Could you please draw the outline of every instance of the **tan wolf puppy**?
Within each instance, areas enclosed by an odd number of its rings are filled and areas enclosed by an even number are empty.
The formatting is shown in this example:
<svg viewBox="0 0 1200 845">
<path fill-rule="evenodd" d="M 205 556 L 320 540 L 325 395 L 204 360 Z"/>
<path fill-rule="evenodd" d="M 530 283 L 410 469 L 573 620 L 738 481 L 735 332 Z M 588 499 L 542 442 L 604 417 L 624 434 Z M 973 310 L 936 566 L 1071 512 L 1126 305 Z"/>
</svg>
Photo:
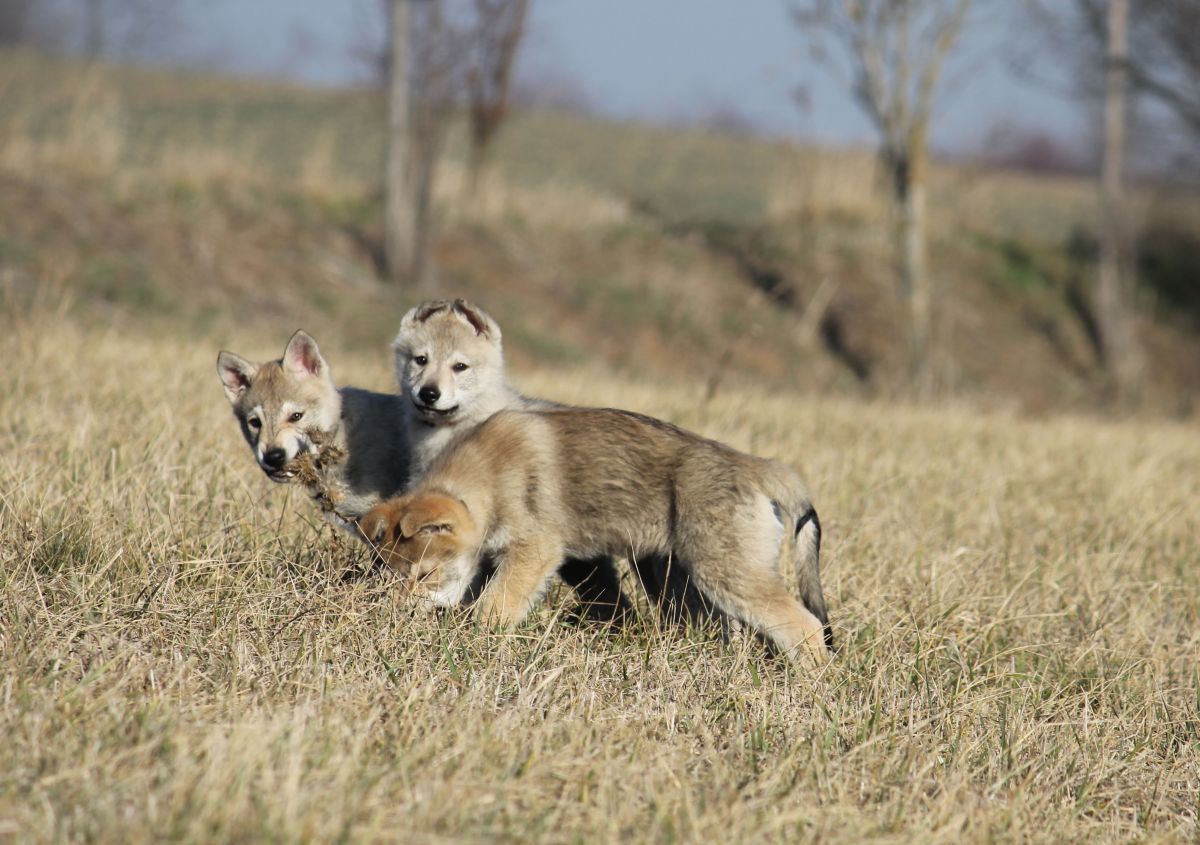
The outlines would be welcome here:
<svg viewBox="0 0 1200 845">
<path fill-rule="evenodd" d="M 354 531 L 354 522 L 374 505 L 404 490 L 410 479 L 411 455 L 403 424 L 405 404 L 399 396 L 346 387 L 339 390 L 314 338 L 299 330 L 290 339 L 281 359 L 258 365 L 225 350 L 218 355 L 217 370 L 243 434 L 263 472 L 276 483 L 299 482 L 309 492 L 330 522 Z"/>
<path fill-rule="evenodd" d="M 499 566 L 477 601 L 477 617 L 500 626 L 519 622 L 534 605 L 564 554 L 587 556 L 623 554 L 669 556 L 687 568 L 693 583 L 717 609 L 753 626 L 793 660 L 803 653 L 823 659 L 833 646 L 819 575 L 820 525 L 804 485 L 795 471 L 779 462 L 757 458 L 651 418 L 618 410 L 579 408 L 497 413 L 442 454 L 412 493 L 374 508 L 360 523 L 361 530 L 379 546 L 383 561 L 407 578 L 413 590 L 440 604 L 457 604 L 477 574 L 481 555 L 492 555 Z M 791 595 L 780 570 L 787 560 L 794 562 L 803 603 Z"/>
<path fill-rule="evenodd" d="M 555 404 L 523 396 L 506 381 L 500 326 L 484 310 L 461 299 L 426 301 L 409 310 L 403 317 L 393 344 L 397 384 L 404 399 L 405 440 L 411 445 L 414 458 L 413 475 L 419 478 L 448 445 L 502 409 L 528 410 L 560 407 Z M 594 618 L 623 618 L 633 610 L 621 591 L 615 566 L 607 555 L 587 560 L 574 555 L 563 562 L 558 574 L 577 592 Z"/>
</svg>

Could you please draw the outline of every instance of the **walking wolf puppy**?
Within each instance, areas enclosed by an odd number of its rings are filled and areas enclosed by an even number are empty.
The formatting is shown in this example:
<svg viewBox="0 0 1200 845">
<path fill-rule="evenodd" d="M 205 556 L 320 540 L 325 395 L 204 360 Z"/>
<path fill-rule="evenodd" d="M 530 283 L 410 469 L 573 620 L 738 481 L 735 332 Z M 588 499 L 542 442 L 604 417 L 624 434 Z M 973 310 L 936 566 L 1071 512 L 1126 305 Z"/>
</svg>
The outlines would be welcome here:
<svg viewBox="0 0 1200 845">
<path fill-rule="evenodd" d="M 281 359 L 258 365 L 225 350 L 218 355 L 217 370 L 243 434 L 263 472 L 274 482 L 300 481 L 332 523 L 354 531 L 354 522 L 374 505 L 402 491 L 410 480 L 411 454 L 403 426 L 404 403 L 401 397 L 348 387 L 338 389 L 313 337 L 299 330 L 290 339 Z"/>
<path fill-rule="evenodd" d="M 475 575 L 482 555 L 494 555 L 499 567 L 475 604 L 477 617 L 499 626 L 520 622 L 535 603 L 564 555 L 670 555 L 687 567 L 694 585 L 721 611 L 750 624 L 793 660 L 803 653 L 824 657 L 833 645 L 819 574 L 820 523 L 799 475 L 781 463 L 753 457 L 647 416 L 607 409 L 552 409 L 496 414 L 441 455 L 412 493 L 374 508 L 360 523 L 361 530 L 380 547 L 383 560 L 408 580 L 413 590 L 440 604 L 456 604 Z M 803 603 L 792 596 L 781 574 L 781 564 L 794 561 Z"/>
<path fill-rule="evenodd" d="M 396 378 L 404 403 L 405 438 L 411 445 L 414 458 L 413 476 L 419 478 L 448 445 L 502 409 L 535 410 L 561 406 L 521 395 L 508 383 L 505 374 L 500 326 L 484 310 L 461 299 L 426 301 L 409 310 L 403 317 L 393 345 Z M 605 555 L 590 560 L 575 556 L 563 561 L 558 573 L 577 593 L 595 618 L 622 618 L 633 610 L 621 591 L 614 562 Z"/>
</svg>

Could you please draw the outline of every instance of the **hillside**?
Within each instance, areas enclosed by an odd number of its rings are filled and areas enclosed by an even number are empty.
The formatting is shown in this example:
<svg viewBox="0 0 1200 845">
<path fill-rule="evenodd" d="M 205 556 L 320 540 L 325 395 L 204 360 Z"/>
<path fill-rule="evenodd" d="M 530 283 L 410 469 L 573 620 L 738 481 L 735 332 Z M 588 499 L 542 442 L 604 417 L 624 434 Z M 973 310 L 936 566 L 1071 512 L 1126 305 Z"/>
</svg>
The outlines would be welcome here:
<svg viewBox="0 0 1200 845">
<path fill-rule="evenodd" d="M 436 251 L 441 292 L 476 299 L 497 315 L 518 368 L 592 366 L 651 380 L 699 379 L 711 393 L 735 382 L 864 396 L 893 396 L 903 379 L 903 333 L 891 280 L 886 213 L 875 190 L 872 158 L 864 151 L 824 151 L 756 140 L 539 113 L 519 116 L 502 137 L 492 178 L 480 199 L 467 203 L 461 190 L 456 139 L 441 170 Z M 378 281 L 379 214 L 374 182 L 382 151 L 376 103 L 371 94 L 318 91 L 181 74 L 70 65 L 22 53 L 0 55 L 0 277 L 21 296 L 33 287 L 63 292 L 81 317 L 171 332 L 181 319 L 206 342 L 268 353 L 299 324 L 333 349 L 382 348 L 415 295 Z M 934 173 L 932 267 L 940 295 L 935 374 L 940 394 L 1031 410 L 1101 407 L 1107 395 L 1086 316 L 1095 208 L 1088 184 L 956 165 Z M 1192 413 L 1200 382 L 1194 274 L 1200 247 L 1200 203 L 1191 195 L 1145 190 L 1137 210 L 1156 252 L 1143 257 L 1141 336 L 1148 350 L 1148 407 L 1174 414 Z"/>
</svg>

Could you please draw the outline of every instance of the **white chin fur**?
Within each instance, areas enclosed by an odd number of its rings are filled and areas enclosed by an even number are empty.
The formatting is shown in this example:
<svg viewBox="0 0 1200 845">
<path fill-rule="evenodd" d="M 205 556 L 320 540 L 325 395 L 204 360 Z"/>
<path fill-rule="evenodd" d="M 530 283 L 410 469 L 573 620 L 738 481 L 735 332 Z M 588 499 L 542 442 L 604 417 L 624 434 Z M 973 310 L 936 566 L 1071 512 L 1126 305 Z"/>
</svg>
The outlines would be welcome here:
<svg viewBox="0 0 1200 845">
<path fill-rule="evenodd" d="M 445 568 L 445 574 L 440 587 L 425 594 L 425 598 L 438 606 L 451 607 L 460 604 L 471 582 L 474 571 L 474 560 L 459 559 Z"/>
</svg>

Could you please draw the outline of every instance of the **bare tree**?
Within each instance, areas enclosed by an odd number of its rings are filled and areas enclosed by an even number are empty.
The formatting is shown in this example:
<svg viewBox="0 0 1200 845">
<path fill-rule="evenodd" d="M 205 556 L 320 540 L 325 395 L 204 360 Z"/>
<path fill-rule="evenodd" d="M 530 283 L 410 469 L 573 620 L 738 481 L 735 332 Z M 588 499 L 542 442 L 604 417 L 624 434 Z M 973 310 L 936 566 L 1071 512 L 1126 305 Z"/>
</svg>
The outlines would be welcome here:
<svg viewBox="0 0 1200 845">
<path fill-rule="evenodd" d="M 1168 107 L 1191 133 L 1200 135 L 1200 5 L 1193 0 L 1139 0 L 1135 15 L 1125 14 L 1127 49 L 1123 60 L 1127 84 L 1131 92 L 1148 96 Z M 1106 0 L 1075 0 L 1073 7 L 1051 11 L 1047 0 L 1031 0 L 1041 19 L 1060 29 L 1058 41 L 1066 41 L 1062 34 L 1082 29 L 1090 46 L 1083 46 L 1089 70 L 1108 52 L 1111 27 L 1111 4 Z"/>
<path fill-rule="evenodd" d="M 416 11 L 413 30 L 415 38 L 414 61 L 412 70 L 414 87 L 412 164 L 414 177 L 416 224 L 417 235 L 413 262 L 414 278 L 427 293 L 436 287 L 436 269 L 431 261 L 429 248 L 433 229 L 433 193 L 437 168 L 452 119 L 459 109 L 464 82 L 463 57 L 466 33 L 448 17 L 443 0 L 426 0 Z"/>
<path fill-rule="evenodd" d="M 470 136 L 469 182 L 472 192 L 476 191 L 492 145 L 509 112 L 510 95 L 514 62 L 526 27 L 528 0 L 474 0 L 475 17 L 472 24 L 471 55 L 467 72 L 467 87 Z"/>
<path fill-rule="evenodd" d="M 1076 0 L 1070 5 L 1032 0 L 1031 6 L 1056 63 L 1067 67 L 1075 94 L 1086 99 L 1100 99 L 1103 104 L 1103 128 L 1099 174 L 1101 209 L 1099 259 L 1093 308 L 1100 357 L 1116 388 L 1120 401 L 1134 403 L 1142 367 L 1142 356 L 1135 329 L 1132 263 L 1133 237 L 1125 209 L 1124 175 L 1127 147 L 1128 95 L 1142 90 L 1174 107 L 1187 124 L 1188 104 L 1187 67 L 1192 56 L 1197 74 L 1190 78 L 1193 90 L 1200 92 L 1200 47 L 1190 44 L 1195 35 L 1178 39 L 1166 22 L 1200 24 L 1200 11 L 1192 0 L 1141 0 L 1138 17 L 1131 20 L 1128 0 Z M 1195 94 L 1198 118 L 1200 118 L 1200 93 Z"/>
<path fill-rule="evenodd" d="M 26 45 L 32 42 L 34 31 L 34 13 L 36 0 L 5 0 L 0 5 L 0 47 L 9 46 Z"/>
<path fill-rule="evenodd" d="M 795 22 L 821 44 L 832 42 L 848 60 L 850 92 L 879 134 L 879 157 L 887 175 L 896 223 L 899 290 L 909 309 L 913 379 L 921 390 L 928 385 L 928 357 L 933 321 L 933 290 L 926 264 L 926 190 L 929 132 L 937 89 L 946 58 L 953 49 L 973 5 L 973 0 L 808 0 L 793 7 Z"/>
<path fill-rule="evenodd" d="M 434 225 L 432 200 L 437 168 L 452 118 L 460 107 L 464 85 L 466 29 L 449 17 L 446 0 L 383 0 L 390 22 L 391 38 L 381 54 L 360 49 L 356 52 L 383 70 L 389 102 L 388 152 L 385 197 L 385 252 L 389 273 L 395 280 L 413 283 L 426 294 L 436 288 L 436 271 L 430 251 Z M 402 11 L 404 35 L 399 35 L 395 10 Z"/>
<path fill-rule="evenodd" d="M 89 58 L 95 59 L 104 56 L 106 44 L 105 7 L 104 0 L 83 0 L 83 54 Z"/>
<path fill-rule="evenodd" d="M 1126 85 L 1128 73 L 1128 0 L 1109 0 L 1107 14 L 1107 49 L 1105 75 L 1104 134 L 1101 174 L 1101 191 L 1103 214 L 1099 272 L 1096 295 L 1096 314 L 1104 360 L 1123 400 L 1132 401 L 1140 369 L 1140 359 L 1130 317 L 1128 274 L 1123 271 L 1127 262 L 1127 229 L 1124 219 L 1124 196 L 1123 175 L 1125 158 L 1126 102 Z"/>
<path fill-rule="evenodd" d="M 388 273 L 395 281 L 410 280 L 414 277 L 417 233 L 416 228 L 417 217 L 411 167 L 412 141 L 410 98 L 410 53 L 409 0 L 388 0 L 389 37 L 387 56 L 387 132 L 384 186 L 384 249 Z"/>
</svg>

